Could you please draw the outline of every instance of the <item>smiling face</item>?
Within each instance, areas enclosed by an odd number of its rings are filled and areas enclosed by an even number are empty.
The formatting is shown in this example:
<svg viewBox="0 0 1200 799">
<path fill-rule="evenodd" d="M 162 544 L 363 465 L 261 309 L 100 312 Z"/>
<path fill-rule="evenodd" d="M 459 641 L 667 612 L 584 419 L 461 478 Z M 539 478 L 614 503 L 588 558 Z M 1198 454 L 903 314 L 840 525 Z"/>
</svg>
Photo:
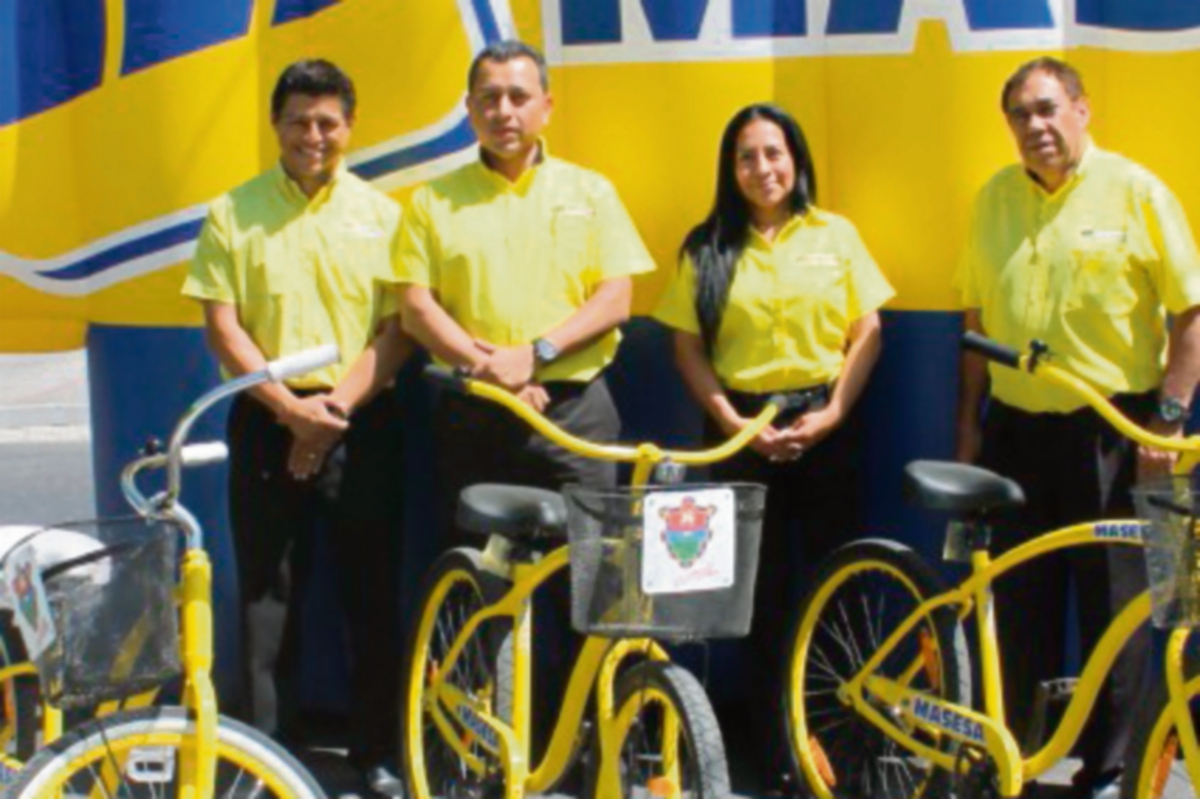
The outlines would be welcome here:
<svg viewBox="0 0 1200 799">
<path fill-rule="evenodd" d="M 485 59 L 480 62 L 467 101 L 470 122 L 484 152 L 499 166 L 507 164 L 526 165 L 532 160 L 541 133 L 549 121 L 553 98 L 542 86 L 538 65 L 531 58 L 519 56 L 503 61 Z"/>
<path fill-rule="evenodd" d="M 1063 184 L 1079 160 L 1085 143 L 1090 110 L 1085 97 L 1071 98 L 1060 80 L 1048 72 L 1036 71 L 1011 92 L 1005 103 L 1005 115 L 1025 166 L 1047 189 L 1053 191 Z"/>
<path fill-rule="evenodd" d="M 747 123 L 738 134 L 735 155 L 735 172 L 739 189 L 749 205 L 752 217 L 756 220 L 778 219 L 791 214 L 790 198 L 795 187 L 796 166 L 782 129 L 770 120 L 759 118 Z"/>
<path fill-rule="evenodd" d="M 280 159 L 285 171 L 310 196 L 331 179 L 348 146 L 353 120 L 346 116 L 341 99 L 335 95 L 312 96 L 298 93 L 288 96 L 279 114 L 273 121 L 280 149 Z"/>
</svg>

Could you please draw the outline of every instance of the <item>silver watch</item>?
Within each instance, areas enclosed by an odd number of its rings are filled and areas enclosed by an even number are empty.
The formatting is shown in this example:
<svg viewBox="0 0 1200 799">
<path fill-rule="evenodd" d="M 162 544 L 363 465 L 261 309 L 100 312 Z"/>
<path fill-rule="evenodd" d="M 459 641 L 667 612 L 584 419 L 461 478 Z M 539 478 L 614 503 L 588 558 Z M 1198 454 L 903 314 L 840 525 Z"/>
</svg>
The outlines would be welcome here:
<svg viewBox="0 0 1200 799">
<path fill-rule="evenodd" d="M 1157 408 L 1157 414 L 1160 420 L 1169 424 L 1176 424 L 1184 422 L 1188 416 L 1188 407 L 1180 400 L 1174 397 L 1168 396 L 1160 396 Z"/>
<path fill-rule="evenodd" d="M 539 366 L 547 365 L 553 362 L 559 357 L 560 353 L 559 349 L 550 341 L 541 337 L 539 337 L 533 340 L 532 344 L 535 360 Z"/>
</svg>

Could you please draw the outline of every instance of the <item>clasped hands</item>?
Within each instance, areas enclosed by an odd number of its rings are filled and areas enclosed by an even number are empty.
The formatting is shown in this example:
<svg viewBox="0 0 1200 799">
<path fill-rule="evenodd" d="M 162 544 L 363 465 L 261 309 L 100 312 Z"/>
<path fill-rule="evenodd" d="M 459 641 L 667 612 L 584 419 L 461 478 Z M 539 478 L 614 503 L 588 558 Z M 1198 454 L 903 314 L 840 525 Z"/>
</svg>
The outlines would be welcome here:
<svg viewBox="0 0 1200 799">
<path fill-rule="evenodd" d="M 508 347 L 501 347 L 476 338 L 473 342 L 479 356 L 471 370 L 471 377 L 500 386 L 512 392 L 521 400 L 539 412 L 544 411 L 549 402 L 549 396 L 544 386 L 534 380 L 536 361 L 532 345 L 527 344 Z"/>
<path fill-rule="evenodd" d="M 320 471 L 327 455 L 336 445 L 349 426 L 349 408 L 330 394 L 314 394 L 303 397 L 294 397 L 277 416 L 279 422 L 290 430 L 293 441 L 289 454 L 287 467 L 290 474 L 297 480 L 308 480 Z"/>
<path fill-rule="evenodd" d="M 841 422 L 840 414 L 830 406 L 822 409 L 803 414 L 787 427 L 779 428 L 769 425 L 762 430 L 750 444 L 753 449 L 774 463 L 788 462 L 797 460 L 807 451 L 826 438 Z M 739 427 L 745 427 L 752 419 L 740 418 Z"/>
</svg>

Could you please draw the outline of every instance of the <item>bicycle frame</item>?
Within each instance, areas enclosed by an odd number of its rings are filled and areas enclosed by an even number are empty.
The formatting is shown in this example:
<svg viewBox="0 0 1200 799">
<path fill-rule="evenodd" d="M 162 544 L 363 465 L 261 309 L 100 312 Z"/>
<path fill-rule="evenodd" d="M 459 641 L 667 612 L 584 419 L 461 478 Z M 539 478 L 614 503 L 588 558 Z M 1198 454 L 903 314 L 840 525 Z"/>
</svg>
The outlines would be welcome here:
<svg viewBox="0 0 1200 799">
<path fill-rule="evenodd" d="M 666 652 L 651 639 L 610 639 L 588 636 L 575 662 L 552 736 L 541 763 L 532 769 L 530 761 L 532 683 L 532 594 L 549 578 L 569 565 L 566 546 L 555 549 L 538 563 L 512 563 L 513 585 L 505 596 L 472 615 L 451 646 L 437 674 L 431 679 L 427 700 L 431 715 L 448 743 L 477 774 L 484 775 L 487 766 L 470 752 L 473 742 L 499 757 L 509 772 L 512 799 L 526 791 L 540 794 L 558 781 L 570 764 L 593 684 L 597 686 L 597 708 L 602 722 L 614 718 L 613 678 L 622 660 L 635 654 L 657 660 L 667 660 Z M 444 675 L 452 672 L 468 642 L 485 622 L 510 618 L 513 625 L 513 718 L 509 724 L 487 711 L 483 701 L 472 698 L 442 680 Z M 474 733 L 473 739 L 464 740 L 455 734 L 445 715 L 449 712 Z M 602 739 L 602 753 L 612 751 Z"/>
<path fill-rule="evenodd" d="M 1005 720 L 1002 665 L 997 639 L 991 586 L 995 580 L 1024 563 L 1067 548 L 1091 545 L 1141 546 L 1145 522 L 1127 519 L 1077 524 L 1039 536 L 993 559 L 985 548 L 971 552 L 971 575 L 957 586 L 920 604 L 888 637 L 854 677 L 839 690 L 842 699 L 902 747 L 948 771 L 957 770 L 956 755 L 921 743 L 910 732 L 918 728 L 937 739 L 945 738 L 985 750 L 996 767 L 1000 795 L 1018 797 L 1024 783 L 1047 772 L 1066 755 L 1078 739 L 1105 680 L 1126 642 L 1151 615 L 1149 590 L 1134 598 L 1110 623 L 1085 664 L 1075 692 L 1054 733 L 1038 752 L 1025 759 Z M 908 685 L 924 665 L 921 656 L 895 680 L 874 673 L 899 644 L 936 610 L 954 607 L 961 620 L 973 614 L 978 632 L 984 707 L 982 712 L 911 689 Z M 1095 389 L 1067 372 L 1038 361 L 1038 355 L 1023 355 L 979 346 L 989 357 L 1033 372 L 1082 396 L 1098 413 L 1126 437 L 1145 445 L 1181 454 L 1173 470 L 1177 474 L 1190 474 L 1200 462 L 1200 438 L 1176 439 L 1152 435 L 1124 417 Z M 1200 784 L 1200 752 L 1187 701 L 1187 690 L 1197 688 L 1200 676 L 1184 684 L 1183 651 L 1191 628 L 1178 627 L 1170 634 L 1164 666 L 1172 709 L 1185 759 L 1194 784 Z M 892 718 L 887 718 L 881 704 L 890 710 Z"/>
</svg>

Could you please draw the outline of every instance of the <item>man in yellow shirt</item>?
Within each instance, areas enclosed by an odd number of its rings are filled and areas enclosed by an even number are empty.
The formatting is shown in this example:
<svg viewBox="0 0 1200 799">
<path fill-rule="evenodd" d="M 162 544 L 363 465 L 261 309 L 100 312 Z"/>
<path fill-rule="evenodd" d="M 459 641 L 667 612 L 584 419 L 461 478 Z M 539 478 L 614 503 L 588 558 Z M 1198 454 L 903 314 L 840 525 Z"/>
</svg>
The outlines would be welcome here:
<svg viewBox="0 0 1200 799">
<path fill-rule="evenodd" d="M 619 420 L 601 372 L 615 356 L 621 324 L 630 313 L 631 276 L 655 267 L 613 187 L 599 175 L 550 156 L 540 136 L 552 109 L 544 58 L 530 46 L 512 41 L 493 44 L 476 55 L 469 72 L 467 105 L 471 124 L 480 144 L 480 159 L 416 191 L 401 229 L 395 260 L 406 329 L 441 362 L 468 368 L 477 377 L 505 386 L 577 435 L 611 442 L 619 432 Z M 448 545 L 456 541 L 451 512 L 461 488 L 478 482 L 499 481 L 555 488 L 569 481 L 602 486 L 615 481 L 613 465 L 584 460 L 554 447 L 504 410 L 480 400 L 447 395 L 439 398 L 434 417 Z"/>
<path fill-rule="evenodd" d="M 330 62 L 297 61 L 283 72 L 272 95 L 271 118 L 280 148 L 279 164 L 212 203 L 183 292 L 203 303 L 208 340 L 226 374 L 254 372 L 271 360 L 331 341 L 339 346 L 342 362 L 281 385 L 265 385 L 235 401 L 227 423 L 230 448 L 230 512 L 240 579 L 247 697 L 241 714 L 280 738 L 297 739 L 299 615 L 312 562 L 312 539 L 318 523 L 325 527 L 351 643 L 351 759 L 375 790 L 394 794 L 400 788 L 388 761 L 395 753 L 400 658 L 397 577 L 401 515 L 395 492 L 402 466 L 398 407 L 387 387 L 413 347 L 399 326 L 389 251 L 401 218 L 398 205 L 346 170 L 343 159 L 355 118 L 355 91 L 350 79 Z M 287 599 L 286 623 L 276 624 L 282 600 Z"/>
<path fill-rule="evenodd" d="M 480 159 L 415 191 L 406 213 L 395 257 L 405 329 L 443 363 L 469 368 L 474 376 L 508 388 L 570 432 L 593 441 L 614 441 L 619 433 L 619 418 L 602 373 L 617 352 L 618 326 L 630 316 L 632 274 L 653 270 L 653 263 L 611 184 L 600 175 L 550 156 L 540 136 L 553 108 L 544 59 L 537 49 L 508 40 L 488 46 L 475 57 L 468 75 L 467 112 L 480 145 Z M 477 482 L 502 482 L 556 490 L 568 482 L 600 487 L 616 483 L 613 464 L 583 459 L 548 443 L 507 411 L 483 400 L 445 393 L 436 400 L 433 422 L 440 482 L 440 516 L 443 549 L 470 542 L 453 524 L 460 490 Z M 539 634 L 536 747 L 546 739 L 571 660 L 558 631 L 566 626 L 567 583 L 565 578 L 553 581 L 535 607 Z"/>
<path fill-rule="evenodd" d="M 1005 84 L 1001 104 L 1024 163 L 1003 169 L 981 190 L 959 274 L 967 326 L 1022 350 L 1035 338 L 1047 343 L 1056 363 L 1094 384 L 1130 417 L 1164 435 L 1180 436 L 1200 373 L 1200 259 L 1183 211 L 1168 189 L 1144 168 L 1095 146 L 1087 135 L 1090 107 L 1077 71 L 1058 60 L 1043 57 L 1022 66 Z M 1133 515 L 1129 490 L 1134 479 L 1166 472 L 1170 457 L 1136 449 L 1075 398 L 1030 376 L 1000 367 L 988 368 L 975 356 L 965 356 L 960 390 L 958 455 L 1016 479 L 1026 491 L 1026 506 L 994 529 L 994 551 L 1005 551 L 1036 535 L 1075 522 Z M 1031 721 L 1037 684 L 1063 675 L 1067 586 L 1074 576 L 1082 644 L 1089 654 L 1112 616 L 1147 585 L 1140 551 L 1121 547 L 1084 547 L 1027 565 L 996 585 L 998 624 L 1004 654 L 1008 719 L 1019 733 Z M 1083 766 L 1073 781 L 1080 797 L 1113 793 L 1149 651 L 1147 630 L 1129 643 L 1098 703 L 1081 745 Z M 982 425 L 981 404 L 990 395 Z"/>
</svg>

